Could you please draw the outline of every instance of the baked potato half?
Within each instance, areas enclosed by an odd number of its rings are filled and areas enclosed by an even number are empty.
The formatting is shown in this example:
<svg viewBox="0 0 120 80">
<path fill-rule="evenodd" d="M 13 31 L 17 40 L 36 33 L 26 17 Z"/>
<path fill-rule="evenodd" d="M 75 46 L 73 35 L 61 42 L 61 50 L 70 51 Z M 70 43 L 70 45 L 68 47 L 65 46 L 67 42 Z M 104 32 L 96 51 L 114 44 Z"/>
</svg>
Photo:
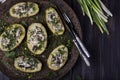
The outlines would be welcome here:
<svg viewBox="0 0 120 80">
<path fill-rule="evenodd" d="M 34 23 L 30 25 L 28 29 L 27 36 L 27 45 L 30 51 L 34 54 L 40 54 L 46 49 L 47 45 L 47 33 L 45 27 L 40 23 Z"/>
<path fill-rule="evenodd" d="M 52 51 L 49 56 L 47 62 L 47 64 L 50 69 L 55 71 L 58 70 L 63 67 L 68 59 L 68 48 L 67 47 L 63 45 L 60 45 Z"/>
<path fill-rule="evenodd" d="M 23 71 L 21 72 L 31 73 L 40 71 L 42 67 L 42 63 L 37 59 L 32 57 L 21 56 L 17 58 L 15 58 L 14 63 L 14 67 L 18 70 Z"/>
<path fill-rule="evenodd" d="M 18 24 L 15 24 L 11 25 L 7 28 L 6 29 L 1 35 L 0 38 L 0 49 L 3 51 L 10 51 L 14 49 L 18 46 L 19 46 L 23 39 L 24 39 L 25 35 L 25 29 L 22 25 Z"/>
<path fill-rule="evenodd" d="M 9 13 L 12 17 L 19 18 L 28 17 L 36 15 L 39 11 L 39 7 L 38 4 L 37 4 L 33 2 L 20 2 L 14 5 L 10 8 Z"/>
<path fill-rule="evenodd" d="M 45 13 L 46 17 L 46 22 L 49 28 L 52 32 L 53 34 L 58 35 L 62 35 L 64 33 L 65 29 L 62 21 L 59 15 L 55 9 L 51 7 L 47 9 L 46 9 Z"/>
</svg>

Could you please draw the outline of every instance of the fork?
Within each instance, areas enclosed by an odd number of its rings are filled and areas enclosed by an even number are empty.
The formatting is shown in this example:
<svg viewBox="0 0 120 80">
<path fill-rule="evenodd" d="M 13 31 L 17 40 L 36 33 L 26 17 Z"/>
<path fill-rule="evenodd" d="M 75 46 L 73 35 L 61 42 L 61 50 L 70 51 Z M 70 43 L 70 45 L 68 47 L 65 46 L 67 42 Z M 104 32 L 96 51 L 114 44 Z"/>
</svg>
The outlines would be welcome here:
<svg viewBox="0 0 120 80">
<path fill-rule="evenodd" d="M 78 43 L 85 54 L 89 59 L 90 55 L 88 51 L 84 45 L 83 44 L 81 40 L 78 36 L 73 27 L 73 24 L 69 18 L 64 12 L 63 15 L 66 20 L 70 25 L 71 23 L 71 26 L 68 26 L 72 29 L 71 30 L 73 33 Z"/>
<path fill-rule="evenodd" d="M 84 60 L 87 66 L 90 66 L 90 63 L 88 59 L 90 56 L 89 52 L 87 50 L 78 36 L 77 36 L 77 33 L 74 31 L 73 25 L 70 19 L 68 18 L 68 16 L 66 15 L 66 13 L 63 13 L 63 16 L 67 24 L 68 23 L 69 28 L 74 38 L 73 38 L 73 41 L 78 50 L 80 55 L 80 54 L 84 61 Z M 83 53 L 85 53 L 85 55 Z M 80 48 L 80 47 L 82 47 Z M 85 56 L 85 55 L 87 55 Z M 86 57 L 87 56 L 87 57 Z M 88 58 L 87 57 L 88 57 Z"/>
<path fill-rule="evenodd" d="M 69 30 L 71 33 L 72 39 L 73 37 L 73 42 L 78 50 L 80 55 L 85 62 L 87 66 L 90 66 L 90 63 L 88 59 L 90 56 L 89 52 L 87 50 L 83 44 L 81 40 L 78 36 L 75 30 L 74 29 L 74 25 L 73 24 L 65 12 L 61 12 L 63 11 L 57 6 L 58 13 L 59 13 L 61 17 L 65 22 L 68 26 L 67 26 Z"/>
</svg>

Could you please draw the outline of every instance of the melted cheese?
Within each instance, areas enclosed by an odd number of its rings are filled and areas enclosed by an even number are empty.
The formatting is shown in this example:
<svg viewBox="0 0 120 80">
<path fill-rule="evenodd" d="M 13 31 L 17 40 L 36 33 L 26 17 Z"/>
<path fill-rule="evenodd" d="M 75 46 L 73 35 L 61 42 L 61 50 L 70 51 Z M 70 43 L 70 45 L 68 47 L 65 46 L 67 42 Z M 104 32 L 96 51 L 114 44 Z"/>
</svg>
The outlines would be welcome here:
<svg viewBox="0 0 120 80">
<path fill-rule="evenodd" d="M 39 7 L 36 3 L 32 2 L 21 2 L 19 3 L 18 3 L 14 5 L 10 8 L 9 12 L 12 17 L 20 18 L 32 16 L 36 15 L 39 11 Z"/>
<path fill-rule="evenodd" d="M 42 41 L 44 41 L 45 37 L 42 32 L 41 28 L 40 28 L 36 26 L 32 31 L 29 31 L 34 33 L 30 36 L 29 43 L 31 44 L 32 48 L 35 46 L 40 47 L 38 46 L 42 45 Z"/>
<path fill-rule="evenodd" d="M 53 34 L 58 35 L 62 35 L 64 33 L 65 29 L 62 21 L 56 10 L 54 8 L 50 7 L 51 8 L 46 9 L 46 21 L 49 28 L 53 33 Z"/>
<path fill-rule="evenodd" d="M 64 66 L 68 58 L 68 51 L 67 47 L 63 46 L 65 45 L 61 45 L 59 46 L 52 51 L 49 56 L 47 62 L 49 68 L 53 70 L 58 70 Z"/>
<path fill-rule="evenodd" d="M 0 49 L 4 51 L 10 51 L 17 47 L 22 41 L 24 39 L 25 35 L 25 30 L 23 26 L 19 24 L 14 24 L 10 26 L 1 34 L 0 39 Z"/>
<path fill-rule="evenodd" d="M 28 73 L 36 72 L 40 71 L 42 67 L 42 63 L 37 59 L 31 57 L 21 56 L 17 58 L 16 58 L 14 62 L 14 64 L 15 68 L 23 72 L 30 72 Z"/>
<path fill-rule="evenodd" d="M 30 51 L 35 54 L 41 54 L 45 49 L 47 45 L 47 35 L 46 30 L 42 24 L 38 23 L 34 23 L 30 25 L 28 29 L 27 38 L 27 40 L 28 44 L 27 44 Z"/>
</svg>

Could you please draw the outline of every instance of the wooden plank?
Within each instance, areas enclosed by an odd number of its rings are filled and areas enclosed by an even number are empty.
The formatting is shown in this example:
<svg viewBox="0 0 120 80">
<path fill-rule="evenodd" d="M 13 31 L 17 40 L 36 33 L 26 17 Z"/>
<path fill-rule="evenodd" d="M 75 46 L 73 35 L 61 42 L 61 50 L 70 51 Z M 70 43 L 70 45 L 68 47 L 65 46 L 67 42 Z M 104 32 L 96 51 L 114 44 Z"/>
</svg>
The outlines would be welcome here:
<svg viewBox="0 0 120 80">
<path fill-rule="evenodd" d="M 118 0 L 103 0 L 103 1 L 108 8 L 110 9 L 114 16 L 111 18 L 107 25 L 109 29 L 110 33 L 110 34 L 108 37 L 105 33 L 104 35 L 101 34 L 96 26 L 97 25 L 91 26 L 88 17 L 83 17 L 82 14 L 79 4 L 75 1 L 77 0 L 72 0 L 72 6 L 71 6 L 74 10 L 78 17 L 80 21 L 83 33 L 83 40 L 86 46 L 91 54 L 91 66 L 90 68 L 86 67 L 86 66 L 83 61 L 79 61 L 82 60 L 79 58 L 73 70 L 72 80 L 76 80 L 76 75 L 82 76 L 85 80 L 120 80 L 119 74 L 120 72 L 120 63 L 119 65 L 120 57 L 120 24 L 120 1 Z M 67 79 L 69 80 L 69 78 Z M 66 1 L 67 3 L 67 0 Z"/>
<path fill-rule="evenodd" d="M 86 67 L 86 65 L 82 62 L 79 61 L 80 59 L 78 61 L 76 64 L 76 65 L 73 70 L 73 79 L 71 80 L 75 80 L 75 76 L 78 75 L 82 76 L 85 80 L 118 80 L 120 79 L 119 75 L 120 71 L 120 63 L 119 65 L 120 57 L 119 59 L 120 55 L 120 26 L 119 28 L 120 22 L 120 8 L 119 10 L 120 5 L 120 1 L 118 0 L 103 0 L 103 1 L 108 8 L 110 9 L 114 16 L 112 17 L 114 18 L 110 18 L 110 20 L 107 25 L 109 27 L 110 35 L 108 36 L 104 34 L 104 35 L 101 34 L 96 26 L 91 26 L 87 17 L 82 17 L 81 14 L 82 12 L 79 11 L 79 6 L 76 2 L 75 0 L 71 3 L 73 3 L 73 6 L 72 6 L 74 10 L 78 16 L 82 27 L 83 33 L 83 40 L 86 46 L 90 52 L 91 54 L 91 66 L 90 68 Z"/>
<path fill-rule="evenodd" d="M 78 76 L 82 76 L 85 80 L 120 80 L 119 73 L 120 75 L 120 63 L 119 65 L 120 57 L 120 7 L 120 0 L 103 0 L 103 1 L 109 9 L 110 9 L 114 16 L 112 17 L 114 18 L 110 18 L 110 20 L 107 25 L 108 25 L 110 31 L 110 35 L 108 36 L 104 34 L 103 36 L 96 27 L 97 26 L 91 26 L 88 18 L 87 17 L 83 17 L 82 14 L 80 7 L 76 1 L 77 0 L 71 0 L 72 4 L 72 6 L 69 2 L 69 0 L 65 0 L 74 10 L 76 13 L 80 21 L 82 27 L 83 35 L 83 40 L 86 46 L 91 54 L 91 66 L 90 68 L 86 67 L 86 66 L 82 60 L 81 62 L 81 58 L 79 58 L 76 64 L 72 70 L 64 77 L 60 80 L 76 80 L 77 75 Z M 0 80 L 4 79 L 3 78 L 2 74 L 0 74 Z M 4 80 L 6 80 L 5 78 Z"/>
</svg>

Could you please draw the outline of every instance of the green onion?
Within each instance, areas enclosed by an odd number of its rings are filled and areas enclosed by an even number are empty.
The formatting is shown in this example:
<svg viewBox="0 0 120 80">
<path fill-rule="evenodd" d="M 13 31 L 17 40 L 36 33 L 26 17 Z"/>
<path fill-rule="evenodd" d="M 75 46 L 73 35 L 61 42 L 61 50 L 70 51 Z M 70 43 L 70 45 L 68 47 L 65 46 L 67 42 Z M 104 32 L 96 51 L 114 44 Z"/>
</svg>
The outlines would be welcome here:
<svg viewBox="0 0 120 80">
<path fill-rule="evenodd" d="M 108 34 L 109 36 L 109 32 L 107 28 L 106 24 L 108 21 L 108 17 L 111 16 L 112 18 L 113 15 L 112 14 L 103 3 L 101 0 L 77 0 L 78 2 L 81 6 L 82 12 L 83 10 L 83 15 L 85 15 L 86 14 L 89 18 L 92 25 L 93 25 L 93 22 L 97 25 L 101 32 L 101 33 L 105 33 L 104 32 Z M 106 15 L 104 13 L 105 11 Z"/>
</svg>

